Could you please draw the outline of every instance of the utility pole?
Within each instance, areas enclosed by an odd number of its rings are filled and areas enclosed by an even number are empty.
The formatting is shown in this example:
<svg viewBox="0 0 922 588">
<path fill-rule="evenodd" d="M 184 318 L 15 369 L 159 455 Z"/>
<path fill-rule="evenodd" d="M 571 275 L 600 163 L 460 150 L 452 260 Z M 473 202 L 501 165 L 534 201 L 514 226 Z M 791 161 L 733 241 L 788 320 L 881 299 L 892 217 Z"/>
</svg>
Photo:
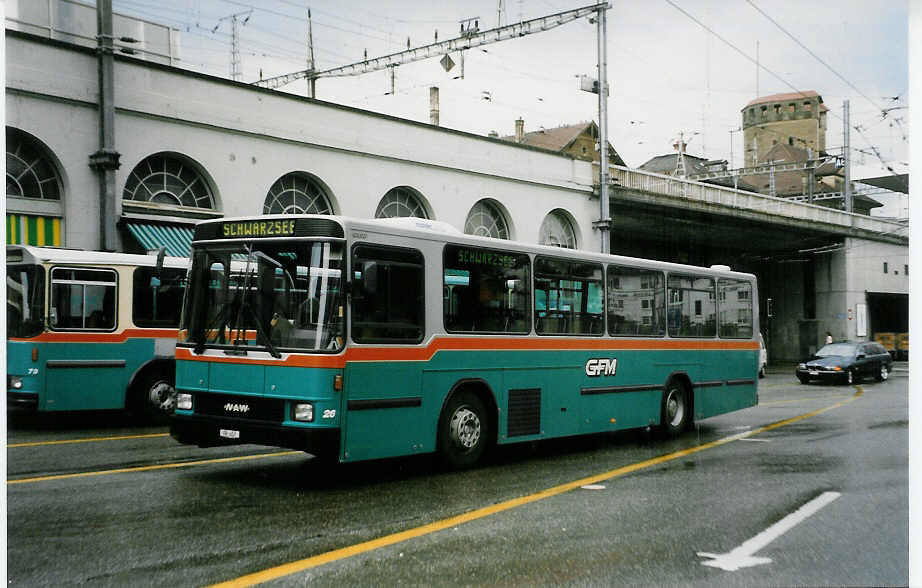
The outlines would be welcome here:
<svg viewBox="0 0 922 588">
<path fill-rule="evenodd" d="M 595 224 L 600 231 L 601 253 L 610 253 L 610 232 L 611 224 L 609 196 L 608 130 L 608 121 L 607 104 L 608 94 L 607 71 L 606 12 L 608 8 L 607 3 L 605 8 L 599 9 L 597 14 L 598 71 L 599 83 L 598 90 L 600 170 L 599 180 L 600 188 L 600 220 Z"/>
<path fill-rule="evenodd" d="M 677 151 L 676 167 L 674 171 L 674 176 L 684 178 L 688 175 L 685 163 L 685 151 L 684 132 L 680 132 L 677 142 L 674 146 Z"/>
<path fill-rule="evenodd" d="M 844 145 L 843 149 L 844 163 L 844 188 L 843 190 L 846 212 L 853 213 L 853 203 L 851 187 L 851 179 L 850 134 L 850 127 L 849 100 L 845 99 L 843 103 L 843 127 L 844 135 L 843 139 Z"/>
<path fill-rule="evenodd" d="M 99 133 L 100 149 L 89 156 L 89 164 L 99 175 L 99 248 L 103 251 L 116 251 L 117 246 L 116 222 L 120 213 L 120 203 L 116 196 L 115 173 L 120 165 L 120 155 L 115 148 L 114 121 L 115 117 L 114 94 L 114 52 L 112 0 L 97 0 L 97 43 L 99 102 Z"/>
<path fill-rule="evenodd" d="M 232 40 L 231 47 L 230 76 L 234 81 L 238 81 L 242 78 L 240 51 L 239 50 L 239 28 L 241 24 L 239 17 L 245 17 L 242 21 L 243 26 L 247 23 L 254 9 L 250 9 L 220 18 L 212 31 L 214 34 L 220 26 L 221 22 L 227 20 L 231 20 L 231 30 Z"/>
<path fill-rule="evenodd" d="M 307 71 L 311 72 L 315 71 L 315 65 L 312 36 L 312 21 L 310 9 L 308 9 L 308 54 Z M 315 98 L 316 82 L 315 78 L 307 77 L 307 94 L 309 98 Z"/>
<path fill-rule="evenodd" d="M 730 169 L 733 169 L 735 167 L 734 158 L 734 152 L 733 148 L 734 142 L 733 132 L 742 132 L 742 127 L 738 127 L 734 129 L 730 129 L 729 133 L 730 137 Z M 744 147 L 744 153 L 745 151 L 745 145 Z M 745 166 L 745 160 L 744 163 Z"/>
<path fill-rule="evenodd" d="M 760 98 L 759 91 L 760 91 L 759 84 L 759 40 L 756 43 L 756 60 L 755 64 L 756 68 L 756 98 Z"/>
</svg>

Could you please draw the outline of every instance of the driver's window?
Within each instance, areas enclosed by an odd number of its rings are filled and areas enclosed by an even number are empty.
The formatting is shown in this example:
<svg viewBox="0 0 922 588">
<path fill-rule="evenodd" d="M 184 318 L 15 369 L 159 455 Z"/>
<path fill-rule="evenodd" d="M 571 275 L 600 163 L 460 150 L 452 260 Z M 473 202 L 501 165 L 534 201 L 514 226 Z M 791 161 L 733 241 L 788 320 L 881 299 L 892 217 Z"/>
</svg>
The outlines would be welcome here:
<svg viewBox="0 0 922 588">
<path fill-rule="evenodd" d="M 353 250 L 352 261 L 353 280 L 352 299 L 352 337 L 356 342 L 413 343 L 421 341 L 424 333 L 424 271 L 422 253 L 416 250 L 390 247 L 359 245 Z"/>
</svg>

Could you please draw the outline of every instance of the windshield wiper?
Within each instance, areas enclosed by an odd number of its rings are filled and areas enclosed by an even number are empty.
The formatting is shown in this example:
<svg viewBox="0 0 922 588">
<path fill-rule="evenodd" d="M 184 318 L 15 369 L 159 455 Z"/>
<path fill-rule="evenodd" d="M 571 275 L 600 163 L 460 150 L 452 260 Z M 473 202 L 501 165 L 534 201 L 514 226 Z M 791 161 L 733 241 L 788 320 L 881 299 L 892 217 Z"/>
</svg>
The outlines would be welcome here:
<svg viewBox="0 0 922 588">
<path fill-rule="evenodd" d="M 207 343 L 208 334 L 214 327 L 218 327 L 217 331 L 220 335 L 216 335 L 215 340 L 223 343 L 226 330 L 232 310 L 234 304 L 226 304 L 221 309 L 204 328 L 201 332 L 193 350 L 197 354 L 201 354 L 204 350 Z"/>
<path fill-rule="evenodd" d="M 245 345 L 245 338 L 246 328 L 242 329 L 244 333 L 244 340 L 240 338 L 244 308 L 248 311 L 254 325 L 258 341 L 261 339 L 268 352 L 275 358 L 280 358 L 281 356 L 269 339 L 256 313 L 247 301 L 250 290 L 250 278 L 258 268 L 258 262 L 250 269 L 252 258 L 265 261 L 272 266 L 282 268 L 281 264 L 264 253 L 250 249 L 248 253 L 247 268 L 244 278 L 236 319 L 231 330 L 234 334 L 232 344 L 236 353 L 245 354 L 246 350 L 239 350 L 238 345 L 242 340 Z"/>
</svg>

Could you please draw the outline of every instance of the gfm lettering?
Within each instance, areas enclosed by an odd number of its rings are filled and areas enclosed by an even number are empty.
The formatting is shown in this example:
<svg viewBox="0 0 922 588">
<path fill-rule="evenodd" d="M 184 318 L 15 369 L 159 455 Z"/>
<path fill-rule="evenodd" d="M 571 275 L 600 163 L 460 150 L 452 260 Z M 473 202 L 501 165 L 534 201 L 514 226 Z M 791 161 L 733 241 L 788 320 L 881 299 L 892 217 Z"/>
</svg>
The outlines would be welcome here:
<svg viewBox="0 0 922 588">
<path fill-rule="evenodd" d="M 585 365 L 585 374 L 590 377 L 609 376 L 615 376 L 617 364 L 617 359 L 613 358 L 594 358 L 588 360 Z"/>
</svg>

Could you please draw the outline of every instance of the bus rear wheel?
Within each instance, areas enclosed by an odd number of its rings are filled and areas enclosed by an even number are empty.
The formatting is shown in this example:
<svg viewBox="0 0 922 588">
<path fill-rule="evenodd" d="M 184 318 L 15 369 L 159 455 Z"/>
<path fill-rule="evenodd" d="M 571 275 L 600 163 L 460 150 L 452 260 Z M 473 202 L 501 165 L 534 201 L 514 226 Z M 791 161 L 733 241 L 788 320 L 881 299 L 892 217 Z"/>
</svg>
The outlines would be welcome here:
<svg viewBox="0 0 922 588">
<path fill-rule="evenodd" d="M 675 379 L 667 383 L 663 396 L 661 412 L 661 422 L 660 429 L 667 437 L 676 437 L 687 428 L 691 421 L 691 408 L 689 403 L 687 391 L 683 385 Z"/>
<path fill-rule="evenodd" d="M 133 391 L 132 411 L 144 421 L 162 424 L 167 422 L 168 417 L 174 412 L 177 394 L 174 385 L 174 375 L 160 371 L 149 371 L 138 380 Z"/>
<path fill-rule="evenodd" d="M 461 391 L 452 396 L 444 409 L 439 421 L 438 440 L 438 449 L 441 461 L 448 467 L 457 469 L 473 466 L 482 456 L 489 440 L 489 422 L 483 402 L 474 394 L 468 391 Z"/>
</svg>

